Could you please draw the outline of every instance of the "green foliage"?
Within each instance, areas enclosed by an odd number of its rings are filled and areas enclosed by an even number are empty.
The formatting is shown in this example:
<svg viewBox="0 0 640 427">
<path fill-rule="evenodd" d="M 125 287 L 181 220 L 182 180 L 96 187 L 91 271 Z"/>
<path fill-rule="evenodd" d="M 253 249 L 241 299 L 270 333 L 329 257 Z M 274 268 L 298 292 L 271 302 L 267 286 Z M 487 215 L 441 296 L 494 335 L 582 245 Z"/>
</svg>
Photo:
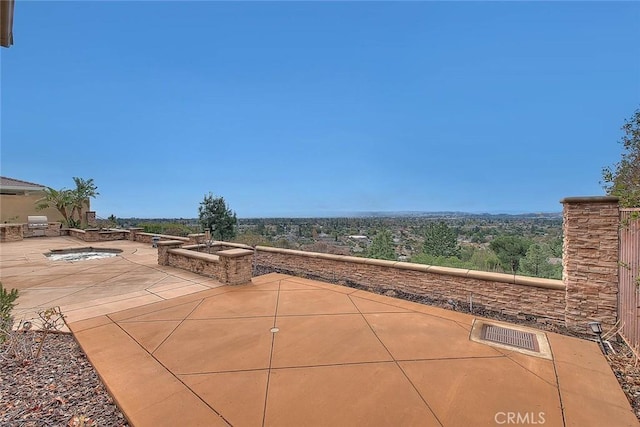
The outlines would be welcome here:
<svg viewBox="0 0 640 427">
<path fill-rule="evenodd" d="M 211 192 L 205 196 L 199 207 L 199 220 L 201 225 L 204 230 L 208 230 L 214 240 L 229 240 L 235 237 L 236 234 L 237 218 L 236 214 L 228 207 L 223 197 L 215 197 Z"/>
<path fill-rule="evenodd" d="M 82 213 L 83 207 L 89 203 L 90 198 L 94 198 L 99 194 L 97 191 L 97 187 L 94 183 L 92 178 L 87 180 L 77 177 L 72 177 L 76 186 L 75 190 L 71 190 L 72 206 L 72 217 L 76 214 L 78 224 L 81 225 L 82 221 Z"/>
<path fill-rule="evenodd" d="M 562 272 L 562 268 L 561 264 L 552 265 L 549 261 L 551 251 L 548 246 L 534 243 L 529 246 L 529 247 L 524 258 L 521 259 L 520 264 L 520 273 L 535 277 L 561 279 Z"/>
<path fill-rule="evenodd" d="M 11 316 L 11 312 L 15 305 L 15 301 L 18 297 L 18 290 L 14 289 L 7 291 L 0 281 L 0 343 L 6 339 L 5 333 L 11 330 L 13 323 L 13 317 Z"/>
<path fill-rule="evenodd" d="M 496 238 L 490 242 L 490 247 L 496 254 L 504 270 L 509 271 L 515 274 L 519 267 L 521 258 L 525 256 L 531 244 L 530 240 L 515 236 L 504 235 Z"/>
<path fill-rule="evenodd" d="M 459 258 L 454 256 L 436 256 L 428 254 L 423 253 L 419 253 L 411 257 L 410 261 L 414 263 L 424 264 L 428 265 L 450 267 L 456 268 L 471 269 L 475 269 L 471 262 L 467 261 L 463 261 Z"/>
<path fill-rule="evenodd" d="M 441 256 L 448 257 L 457 257 L 460 253 L 460 248 L 457 242 L 457 233 L 447 225 L 443 220 L 437 223 L 429 223 L 426 228 L 424 238 L 423 253 L 437 257 Z"/>
<path fill-rule="evenodd" d="M 236 243 L 240 243 L 248 245 L 253 247 L 258 246 L 272 246 L 271 241 L 267 238 L 253 231 L 244 231 L 246 232 L 239 233 L 232 241 Z"/>
<path fill-rule="evenodd" d="M 603 180 L 602 184 L 607 194 L 619 197 L 621 206 L 628 207 L 640 207 L 640 109 L 636 111 L 631 119 L 626 120 L 621 129 L 624 133 L 620 141 L 624 149 L 620 162 L 616 163 L 613 168 L 609 167 L 603 168 L 602 173 Z"/>
<path fill-rule="evenodd" d="M 488 249 L 476 249 L 470 259 L 470 262 L 472 266 L 471 268 L 483 271 L 491 271 L 496 272 L 500 270 L 500 261 L 496 254 L 492 250 Z"/>
<path fill-rule="evenodd" d="M 70 226 L 70 211 L 73 204 L 72 191 L 67 189 L 56 190 L 50 187 L 44 188 L 44 196 L 36 201 L 36 210 L 42 210 L 51 207 L 56 208 L 63 218 L 66 226 Z"/>
<path fill-rule="evenodd" d="M 385 229 L 377 232 L 367 252 L 367 257 L 372 258 L 390 260 L 396 260 L 395 245 L 390 231 Z"/>
<path fill-rule="evenodd" d="M 86 180 L 76 177 L 72 177 L 77 187 L 72 190 L 63 188 L 59 190 L 48 187 L 44 189 L 45 196 L 36 201 L 36 209 L 40 210 L 52 207 L 56 208 L 63 218 L 66 226 L 74 228 L 78 228 L 81 226 L 83 206 L 87 204 L 90 198 L 94 198 L 98 195 L 97 188 L 91 179 Z"/>
<path fill-rule="evenodd" d="M 469 247 L 463 247 L 461 251 L 465 254 L 464 259 L 452 256 L 434 256 L 423 253 L 417 254 L 411 257 L 410 261 L 416 263 L 438 266 L 440 266 L 485 271 L 501 271 L 500 261 L 492 250 Z"/>
<path fill-rule="evenodd" d="M 189 234 L 195 232 L 192 228 L 180 223 L 172 222 L 144 222 L 137 225 L 142 227 L 146 233 L 161 234 L 186 237 Z"/>
</svg>

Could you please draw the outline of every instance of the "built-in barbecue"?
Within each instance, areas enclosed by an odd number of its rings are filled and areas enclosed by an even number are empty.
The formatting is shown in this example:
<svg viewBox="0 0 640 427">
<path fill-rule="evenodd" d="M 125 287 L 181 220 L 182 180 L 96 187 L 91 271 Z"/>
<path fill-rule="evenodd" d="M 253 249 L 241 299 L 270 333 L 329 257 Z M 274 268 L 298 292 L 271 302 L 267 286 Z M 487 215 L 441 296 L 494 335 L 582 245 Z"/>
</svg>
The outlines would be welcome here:
<svg viewBox="0 0 640 427">
<path fill-rule="evenodd" d="M 45 232 L 48 227 L 48 220 L 47 216 L 28 216 L 27 227 L 33 234 L 33 236 L 45 236 Z"/>
</svg>

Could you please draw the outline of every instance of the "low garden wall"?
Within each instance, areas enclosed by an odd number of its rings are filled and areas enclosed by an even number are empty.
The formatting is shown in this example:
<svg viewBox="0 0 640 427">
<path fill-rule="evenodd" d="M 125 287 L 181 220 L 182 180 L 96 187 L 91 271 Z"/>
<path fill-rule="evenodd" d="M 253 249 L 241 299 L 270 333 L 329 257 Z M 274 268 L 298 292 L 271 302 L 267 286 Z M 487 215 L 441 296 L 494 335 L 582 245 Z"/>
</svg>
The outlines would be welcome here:
<svg viewBox="0 0 640 427">
<path fill-rule="evenodd" d="M 25 238 L 38 237 L 43 237 L 42 233 L 44 230 L 44 237 L 56 237 L 61 235 L 61 222 L 49 222 L 46 229 L 33 229 L 29 228 L 27 223 L 16 223 L 0 224 L 0 242 L 5 242 L 20 241 Z"/>
<path fill-rule="evenodd" d="M 157 237 L 160 241 L 167 240 L 178 240 L 184 243 L 190 241 L 188 237 L 183 237 L 150 233 L 141 232 L 142 228 L 131 228 L 127 230 L 121 229 L 75 229 L 65 229 L 65 233 L 70 236 L 86 242 L 110 241 L 119 240 L 128 240 L 151 244 L 154 244 L 154 237 Z"/>
<path fill-rule="evenodd" d="M 198 250 L 207 245 L 188 245 L 183 247 L 184 240 L 169 240 L 158 242 L 158 264 L 179 268 L 214 278 L 224 284 L 235 285 L 251 282 L 252 270 L 253 250 L 236 247 L 215 251 L 214 253 L 205 253 Z M 209 249 L 215 246 L 221 248 L 230 244 L 209 245 Z"/>
<path fill-rule="evenodd" d="M 119 230 L 115 229 L 111 230 L 89 229 L 81 230 L 83 229 L 77 229 L 71 228 L 67 230 L 69 236 L 86 242 L 113 241 L 114 240 L 125 240 L 128 233 L 128 230 Z"/>
<path fill-rule="evenodd" d="M 24 238 L 21 224 L 0 224 L 0 242 L 7 242 L 20 241 Z"/>
<path fill-rule="evenodd" d="M 313 278 L 334 283 L 368 288 L 374 291 L 398 291 L 452 304 L 468 306 L 472 301 L 473 307 L 520 318 L 562 325 L 565 320 L 565 286 L 562 281 L 452 268 L 383 260 L 256 246 L 255 267 L 260 273 L 277 272 Z"/>
</svg>

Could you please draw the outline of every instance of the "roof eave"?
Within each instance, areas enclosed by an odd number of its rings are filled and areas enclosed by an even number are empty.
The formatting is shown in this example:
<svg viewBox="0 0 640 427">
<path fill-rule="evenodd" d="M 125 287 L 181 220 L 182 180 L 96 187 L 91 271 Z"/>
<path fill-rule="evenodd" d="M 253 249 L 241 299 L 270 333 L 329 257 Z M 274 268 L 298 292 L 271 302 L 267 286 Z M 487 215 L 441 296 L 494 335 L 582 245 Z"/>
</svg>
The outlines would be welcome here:
<svg viewBox="0 0 640 427">
<path fill-rule="evenodd" d="M 0 21 L 0 46 L 7 47 L 7 48 L 13 45 L 13 28 L 14 6 L 14 0 L 0 0 L 0 15 L 2 18 Z"/>
</svg>

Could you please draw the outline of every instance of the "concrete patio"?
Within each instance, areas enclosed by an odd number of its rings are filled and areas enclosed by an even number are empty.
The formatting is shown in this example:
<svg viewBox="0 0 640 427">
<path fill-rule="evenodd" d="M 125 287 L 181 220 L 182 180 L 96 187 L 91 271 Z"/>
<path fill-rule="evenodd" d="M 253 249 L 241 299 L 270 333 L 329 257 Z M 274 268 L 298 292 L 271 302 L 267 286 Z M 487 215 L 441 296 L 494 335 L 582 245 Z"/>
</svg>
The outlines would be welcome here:
<svg viewBox="0 0 640 427">
<path fill-rule="evenodd" d="M 17 316 L 30 317 L 39 309 L 60 305 L 76 338 L 128 419 L 136 426 L 180 425 L 289 426 L 311 425 L 326 426 L 484 426 L 510 424 L 564 426 L 640 426 L 608 364 L 596 343 L 546 332 L 552 359 L 527 355 L 519 351 L 469 340 L 476 317 L 349 288 L 274 273 L 254 278 L 251 284 L 231 287 L 182 270 L 157 265 L 157 250 L 136 242 L 104 242 L 92 246 L 120 248 L 124 252 L 115 258 L 72 263 L 51 261 L 41 255 L 49 249 L 88 246 L 69 238 L 44 238 L 0 245 L 0 277 L 5 287 L 21 289 Z"/>
</svg>

